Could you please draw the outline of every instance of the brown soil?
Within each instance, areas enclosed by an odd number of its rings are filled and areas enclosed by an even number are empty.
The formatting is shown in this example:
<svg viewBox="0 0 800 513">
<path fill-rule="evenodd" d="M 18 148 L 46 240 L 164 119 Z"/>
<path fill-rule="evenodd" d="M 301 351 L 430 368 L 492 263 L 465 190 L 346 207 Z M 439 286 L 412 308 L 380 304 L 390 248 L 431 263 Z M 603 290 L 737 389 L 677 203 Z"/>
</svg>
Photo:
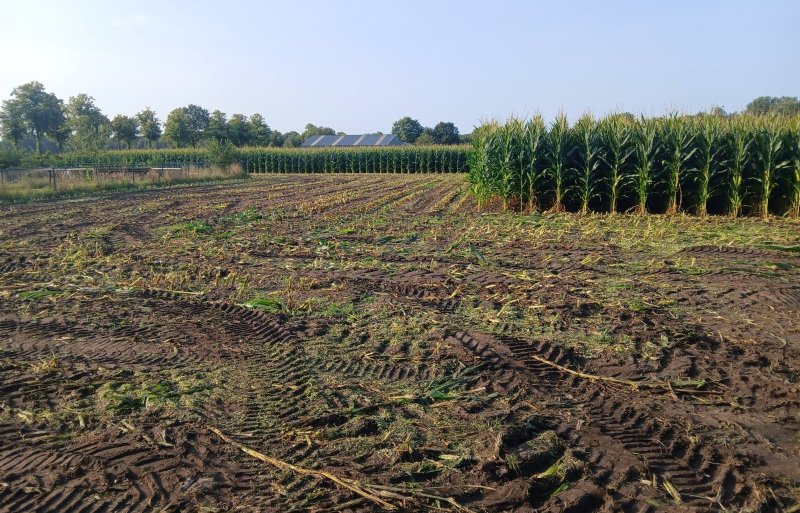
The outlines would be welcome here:
<svg viewBox="0 0 800 513">
<path fill-rule="evenodd" d="M 0 208 L 0 512 L 382 511 L 381 505 L 326 479 L 263 463 L 212 433 L 212 426 L 242 445 L 287 463 L 354 482 L 400 510 L 513 512 L 796 511 L 800 502 L 800 265 L 800 225 L 791 221 L 576 216 L 569 214 L 540 217 L 477 212 L 460 176 L 280 175 L 236 183 L 173 188 Z"/>
</svg>

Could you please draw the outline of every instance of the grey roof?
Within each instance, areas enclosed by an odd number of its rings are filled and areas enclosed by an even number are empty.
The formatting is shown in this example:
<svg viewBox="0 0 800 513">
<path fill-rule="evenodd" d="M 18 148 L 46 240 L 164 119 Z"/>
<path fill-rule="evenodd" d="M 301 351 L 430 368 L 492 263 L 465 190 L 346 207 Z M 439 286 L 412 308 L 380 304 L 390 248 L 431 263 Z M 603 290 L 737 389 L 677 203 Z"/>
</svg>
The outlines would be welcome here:
<svg viewBox="0 0 800 513">
<path fill-rule="evenodd" d="M 356 147 L 379 146 L 398 146 L 405 145 L 395 134 L 364 134 L 362 135 L 340 135 L 312 136 L 302 143 L 301 147 L 305 148 L 332 147 Z"/>
</svg>

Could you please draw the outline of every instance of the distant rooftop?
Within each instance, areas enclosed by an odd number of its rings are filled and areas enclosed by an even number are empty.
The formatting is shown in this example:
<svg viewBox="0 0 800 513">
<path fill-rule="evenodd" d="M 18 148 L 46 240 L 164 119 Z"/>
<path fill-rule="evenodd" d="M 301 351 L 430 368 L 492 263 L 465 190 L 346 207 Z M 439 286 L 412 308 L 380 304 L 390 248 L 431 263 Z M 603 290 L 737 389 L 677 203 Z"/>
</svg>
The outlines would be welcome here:
<svg viewBox="0 0 800 513">
<path fill-rule="evenodd" d="M 395 134 L 364 134 L 360 135 L 327 135 L 323 136 L 319 135 L 310 137 L 300 145 L 304 148 L 331 147 L 357 147 L 380 146 L 401 146 L 406 144 L 399 139 Z"/>
</svg>

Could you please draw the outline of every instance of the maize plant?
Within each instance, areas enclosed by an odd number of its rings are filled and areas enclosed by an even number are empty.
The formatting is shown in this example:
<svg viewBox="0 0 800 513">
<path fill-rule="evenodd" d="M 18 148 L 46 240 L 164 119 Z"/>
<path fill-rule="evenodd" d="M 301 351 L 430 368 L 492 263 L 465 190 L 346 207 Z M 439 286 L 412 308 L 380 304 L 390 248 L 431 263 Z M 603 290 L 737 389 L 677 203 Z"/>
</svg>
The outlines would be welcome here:
<svg viewBox="0 0 800 513">
<path fill-rule="evenodd" d="M 787 132 L 787 141 L 786 146 L 789 152 L 788 179 L 788 216 L 796 218 L 800 217 L 800 118 L 796 117 L 791 123 Z"/>
<path fill-rule="evenodd" d="M 681 180 L 687 169 L 687 164 L 696 150 L 692 146 L 695 135 L 688 121 L 675 115 L 671 115 L 662 121 L 660 135 L 664 156 L 661 164 L 667 199 L 665 213 L 670 214 L 677 213 L 679 207 L 681 192 Z"/>
<path fill-rule="evenodd" d="M 600 131 L 605 151 L 601 159 L 604 164 L 605 179 L 609 201 L 609 210 L 613 213 L 617 211 L 618 202 L 624 191 L 625 185 L 629 178 L 628 174 L 629 161 L 634 149 L 630 144 L 631 132 L 628 124 L 621 115 L 616 115 L 605 118 L 600 125 Z"/>
<path fill-rule="evenodd" d="M 519 190 L 517 179 L 519 175 L 516 160 L 517 140 L 520 124 L 517 120 L 513 120 L 500 126 L 498 133 L 499 165 L 500 176 L 499 193 L 502 200 L 503 210 L 507 210 L 510 202 L 515 192 Z"/>
<path fill-rule="evenodd" d="M 696 151 L 697 165 L 694 170 L 695 178 L 697 201 L 696 215 L 703 217 L 707 215 L 708 201 L 712 193 L 712 179 L 724 164 L 721 156 L 723 148 L 723 135 L 720 118 L 716 116 L 706 116 L 699 122 L 700 126 L 696 131 Z"/>
<path fill-rule="evenodd" d="M 551 212 L 564 212 L 563 195 L 569 167 L 569 157 L 574 148 L 571 139 L 571 133 L 566 116 L 560 113 L 552 124 L 545 140 L 546 162 L 545 175 L 552 187 L 553 197 Z"/>
<path fill-rule="evenodd" d="M 588 214 L 590 202 L 599 195 L 599 190 L 597 176 L 597 170 L 601 163 L 602 157 L 602 148 L 597 123 L 591 115 L 587 114 L 579 119 L 573 128 L 574 134 L 573 140 L 576 150 L 572 152 L 574 160 L 573 168 L 575 173 L 574 185 L 569 188 L 579 205 L 579 213 Z"/>
<path fill-rule="evenodd" d="M 728 153 L 726 161 L 725 184 L 725 202 L 728 215 L 736 217 L 742 213 L 744 191 L 743 184 L 751 154 L 752 132 L 748 118 L 737 118 L 727 123 L 726 144 Z"/>
<path fill-rule="evenodd" d="M 783 143 L 783 136 L 777 118 L 759 119 L 753 143 L 753 162 L 754 172 L 752 180 L 754 184 L 755 196 L 755 202 L 753 208 L 753 214 L 763 218 L 768 217 L 769 213 L 769 203 L 775 185 L 778 172 L 787 166 L 788 162 L 780 159 L 784 156 L 782 151 Z"/>
<path fill-rule="evenodd" d="M 493 162 L 491 162 L 494 152 L 496 126 L 492 124 L 486 124 L 475 129 L 473 134 L 472 147 L 468 157 L 470 190 L 476 198 L 479 208 L 483 207 L 484 203 L 496 193 L 496 180 L 493 174 Z"/>
<path fill-rule="evenodd" d="M 642 118 L 634 127 L 633 135 L 634 157 L 633 171 L 631 178 L 636 198 L 635 213 L 642 215 L 647 212 L 648 195 L 652 186 L 656 155 L 656 145 L 657 125 L 655 121 Z"/>
<path fill-rule="evenodd" d="M 546 133 L 546 129 L 544 121 L 540 115 L 536 115 L 525 123 L 524 132 L 524 139 L 522 143 L 523 158 L 521 160 L 522 167 L 521 190 L 525 190 L 528 207 L 529 211 L 533 212 L 536 207 L 536 201 L 537 187 L 539 180 L 539 170 L 541 149 L 543 144 Z"/>
</svg>

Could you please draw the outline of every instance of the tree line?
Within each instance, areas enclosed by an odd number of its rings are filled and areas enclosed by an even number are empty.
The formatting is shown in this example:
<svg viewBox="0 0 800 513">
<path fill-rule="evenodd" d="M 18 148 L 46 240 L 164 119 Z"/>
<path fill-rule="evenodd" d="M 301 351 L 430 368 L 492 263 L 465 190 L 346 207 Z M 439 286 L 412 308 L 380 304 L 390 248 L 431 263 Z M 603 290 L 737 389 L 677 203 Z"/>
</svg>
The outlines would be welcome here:
<svg viewBox="0 0 800 513">
<path fill-rule="evenodd" d="M 307 124 L 302 132 L 291 131 L 283 133 L 271 128 L 261 114 L 244 115 L 236 113 L 230 116 L 219 110 L 210 111 L 194 104 L 172 110 L 163 124 L 154 111 L 148 107 L 132 116 L 120 114 L 110 118 L 97 106 L 93 97 L 83 93 L 71 97 L 65 102 L 46 90 L 42 83 L 34 81 L 16 87 L 0 109 L 0 138 L 11 145 L 17 154 L 28 148 L 39 154 L 45 151 L 69 151 L 88 152 L 112 149 L 151 148 L 174 147 L 178 148 L 203 146 L 212 141 L 228 141 L 235 146 L 297 147 L 310 136 L 343 134 L 329 127 Z M 393 127 L 403 141 L 422 145 L 439 144 L 456 144 L 462 141 L 457 128 L 451 123 L 441 122 L 431 129 L 422 127 L 417 121 L 407 117 L 396 122 Z"/>
</svg>

